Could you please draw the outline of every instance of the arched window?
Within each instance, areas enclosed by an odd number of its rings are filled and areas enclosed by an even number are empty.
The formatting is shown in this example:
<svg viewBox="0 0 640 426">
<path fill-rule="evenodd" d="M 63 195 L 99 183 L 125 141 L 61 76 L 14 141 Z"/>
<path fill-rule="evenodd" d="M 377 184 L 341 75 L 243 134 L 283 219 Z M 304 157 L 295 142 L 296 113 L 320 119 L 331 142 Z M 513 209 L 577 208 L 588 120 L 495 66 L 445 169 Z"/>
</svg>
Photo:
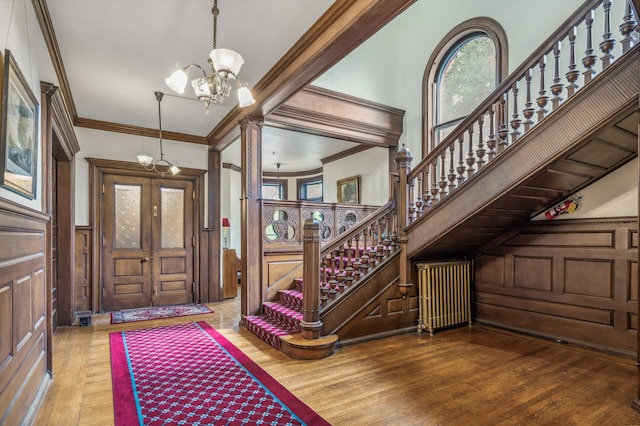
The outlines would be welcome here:
<svg viewBox="0 0 640 426">
<path fill-rule="evenodd" d="M 506 36 L 501 26 L 496 22 L 487 18 L 476 18 L 462 24 L 447 35 L 434 52 L 425 72 L 423 144 L 423 156 L 436 146 L 492 92 L 506 74 Z"/>
</svg>

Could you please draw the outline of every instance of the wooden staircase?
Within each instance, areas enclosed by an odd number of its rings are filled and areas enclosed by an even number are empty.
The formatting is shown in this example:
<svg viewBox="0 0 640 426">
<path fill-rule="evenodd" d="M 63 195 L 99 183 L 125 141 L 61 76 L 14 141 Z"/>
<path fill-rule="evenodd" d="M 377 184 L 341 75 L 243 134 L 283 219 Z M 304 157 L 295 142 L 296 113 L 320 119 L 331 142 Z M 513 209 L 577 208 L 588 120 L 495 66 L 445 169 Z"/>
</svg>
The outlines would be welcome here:
<svg viewBox="0 0 640 426">
<path fill-rule="evenodd" d="M 517 69 L 433 151 L 412 168 L 410 151 L 402 148 L 396 158 L 398 173 L 393 175 L 391 201 L 357 226 L 320 248 L 320 237 L 305 229 L 304 280 L 295 282 L 296 289 L 281 293 L 280 305 L 265 303 L 259 319 L 245 318 L 245 325 L 260 335 L 265 330 L 252 323 L 272 321 L 286 326 L 267 339 L 270 344 L 298 358 L 316 358 L 330 355 L 339 336 L 342 344 L 416 329 L 418 313 L 417 274 L 413 266 L 416 262 L 431 259 L 469 258 L 500 236 L 635 158 L 638 154 L 638 98 L 640 67 L 640 47 L 632 45 L 631 33 L 638 26 L 630 2 L 620 27 L 622 51 L 614 62 L 611 32 L 610 2 L 590 1 L 581 8 Z M 600 70 L 596 73 L 592 28 L 594 12 L 600 13 L 605 29 Z M 583 68 L 576 74 L 579 65 L 575 60 L 577 42 L 573 28 L 584 27 L 587 56 L 582 60 Z M 544 75 L 547 57 L 553 58 L 553 84 L 545 85 Z M 560 60 L 559 39 L 564 41 L 569 59 Z M 569 64 L 569 71 L 558 69 L 561 62 Z M 371 253 L 357 249 L 372 246 L 377 248 Z M 562 82 L 560 75 L 566 75 L 567 85 Z M 578 75 L 584 78 L 578 88 Z"/>
</svg>

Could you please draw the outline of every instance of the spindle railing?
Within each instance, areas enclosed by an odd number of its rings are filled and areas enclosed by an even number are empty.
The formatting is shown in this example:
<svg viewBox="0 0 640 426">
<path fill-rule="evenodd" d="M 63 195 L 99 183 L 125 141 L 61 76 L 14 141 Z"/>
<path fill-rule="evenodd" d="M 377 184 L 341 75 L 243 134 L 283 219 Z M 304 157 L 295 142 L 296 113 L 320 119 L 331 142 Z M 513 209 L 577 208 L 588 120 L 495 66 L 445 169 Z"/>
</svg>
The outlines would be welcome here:
<svg viewBox="0 0 640 426">
<path fill-rule="evenodd" d="M 433 150 L 407 174 L 408 199 L 405 206 L 398 206 L 406 212 L 406 224 L 410 226 L 438 203 L 442 201 L 510 146 L 515 144 L 549 114 L 560 107 L 593 79 L 595 75 L 609 67 L 616 57 L 625 54 L 638 42 L 638 27 L 637 14 L 630 1 L 616 2 L 621 20 L 618 26 L 621 37 L 619 45 L 613 37 L 612 28 L 612 0 L 599 0 L 586 2 L 520 66 L 495 89 L 489 97 L 470 114 Z M 595 27 L 602 30 L 602 40 L 596 47 L 594 40 Z M 576 59 L 583 48 L 585 53 L 581 60 Z M 602 56 L 595 54 L 598 48 Z"/>
</svg>

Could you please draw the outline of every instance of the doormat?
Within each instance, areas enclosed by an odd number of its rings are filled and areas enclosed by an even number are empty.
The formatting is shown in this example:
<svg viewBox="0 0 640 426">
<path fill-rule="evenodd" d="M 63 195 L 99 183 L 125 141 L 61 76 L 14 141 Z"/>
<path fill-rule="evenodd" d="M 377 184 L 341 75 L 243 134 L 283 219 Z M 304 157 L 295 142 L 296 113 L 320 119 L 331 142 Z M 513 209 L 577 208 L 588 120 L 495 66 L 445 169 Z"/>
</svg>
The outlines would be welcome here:
<svg viewBox="0 0 640 426">
<path fill-rule="evenodd" d="M 151 320 L 176 317 L 210 313 L 214 312 L 204 304 L 186 304 L 184 305 L 177 305 L 154 307 L 149 307 L 115 311 L 111 312 L 111 324 L 117 324 L 131 322 Z"/>
<path fill-rule="evenodd" d="M 139 424 L 150 425 L 180 424 L 191 425 L 234 425 L 238 424 L 265 425 L 310 425 L 323 426 L 330 425 L 322 417 L 294 395 L 212 327 L 204 321 L 110 333 L 110 340 L 115 426 Z"/>
</svg>

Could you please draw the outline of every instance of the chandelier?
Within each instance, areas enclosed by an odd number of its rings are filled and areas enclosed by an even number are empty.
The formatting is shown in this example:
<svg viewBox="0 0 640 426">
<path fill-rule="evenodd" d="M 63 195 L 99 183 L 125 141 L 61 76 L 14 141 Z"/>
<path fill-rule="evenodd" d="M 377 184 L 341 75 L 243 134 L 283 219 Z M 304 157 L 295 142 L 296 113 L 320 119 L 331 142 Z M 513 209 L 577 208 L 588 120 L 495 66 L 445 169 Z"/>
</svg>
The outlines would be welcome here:
<svg viewBox="0 0 640 426">
<path fill-rule="evenodd" d="M 212 10 L 213 20 L 213 49 L 209 54 L 208 62 L 210 66 L 209 75 L 199 64 L 190 64 L 177 70 L 165 81 L 169 88 L 179 94 L 183 94 L 187 83 L 189 69 L 199 68 L 203 76 L 195 78 L 191 82 L 195 95 L 199 101 L 203 102 L 208 113 L 210 104 L 221 103 L 229 96 L 232 88 L 232 81 L 236 79 L 237 93 L 240 107 L 246 107 L 256 103 L 246 83 L 241 81 L 237 76 L 244 61 L 240 54 L 230 49 L 217 48 L 217 19 L 219 12 L 217 5 L 217 0 L 215 0 Z"/>
<path fill-rule="evenodd" d="M 153 157 L 143 154 L 137 156 L 138 163 L 143 166 L 147 170 L 152 170 L 159 174 L 164 178 L 167 173 L 174 175 L 180 172 L 180 169 L 167 160 L 164 159 L 162 137 L 161 107 L 161 102 L 165 93 L 155 91 L 155 95 L 158 102 L 159 132 L 160 155 L 160 159 L 153 161 Z"/>
</svg>

